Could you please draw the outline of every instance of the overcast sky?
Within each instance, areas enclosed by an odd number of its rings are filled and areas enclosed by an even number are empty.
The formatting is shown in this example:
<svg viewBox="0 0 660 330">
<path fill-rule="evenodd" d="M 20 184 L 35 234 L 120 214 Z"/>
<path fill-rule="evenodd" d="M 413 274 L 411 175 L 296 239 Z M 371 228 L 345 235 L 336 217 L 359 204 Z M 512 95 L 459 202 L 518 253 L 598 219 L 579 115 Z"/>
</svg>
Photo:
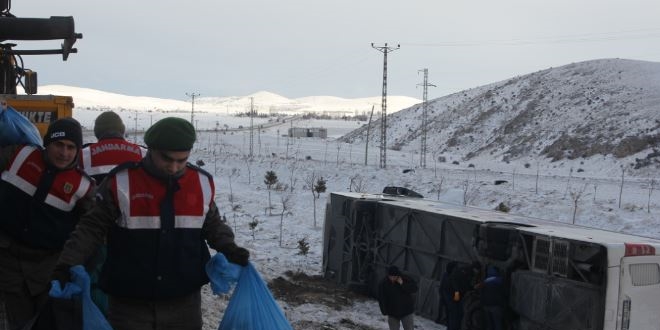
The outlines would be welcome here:
<svg viewBox="0 0 660 330">
<path fill-rule="evenodd" d="M 660 0 L 481 0 L 459 1 L 423 0 L 202 0 L 182 1 L 160 0 L 105 1 L 83 0 L 11 0 L 11 13 L 18 17 L 73 16 L 79 33 L 84 37 L 75 44 L 79 51 L 64 62 L 59 55 L 23 56 L 25 66 L 38 72 L 39 85 L 62 84 L 136 96 L 147 96 L 187 100 L 186 93 L 194 92 L 206 96 L 242 96 L 266 90 L 290 98 L 325 95 L 349 98 L 377 96 L 382 93 L 383 53 L 371 47 L 372 41 L 377 46 L 400 44 L 400 48 L 388 54 L 388 94 L 422 98 L 423 74 L 418 71 L 427 67 L 429 75 L 429 99 L 540 70 L 580 61 L 604 58 L 623 58 L 660 62 Z M 36 42 L 17 41 L 15 49 L 58 48 L 62 41 Z"/>
</svg>

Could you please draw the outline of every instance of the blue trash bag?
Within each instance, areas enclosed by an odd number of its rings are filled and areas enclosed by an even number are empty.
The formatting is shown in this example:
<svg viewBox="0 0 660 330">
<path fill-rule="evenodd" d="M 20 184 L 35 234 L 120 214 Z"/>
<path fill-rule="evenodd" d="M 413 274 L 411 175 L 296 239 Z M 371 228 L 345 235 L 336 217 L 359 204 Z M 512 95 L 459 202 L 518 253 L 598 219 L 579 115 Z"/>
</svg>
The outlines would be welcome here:
<svg viewBox="0 0 660 330">
<path fill-rule="evenodd" d="M 49 295 L 54 298 L 67 299 L 72 299 L 75 297 L 80 297 L 82 304 L 83 330 L 112 330 L 111 326 L 105 318 L 103 314 L 93 302 L 90 293 L 90 285 L 91 281 L 89 276 L 82 265 L 72 266 L 70 270 L 72 282 L 68 282 L 63 289 L 58 281 L 54 279 L 51 283 L 51 288 Z"/>
<path fill-rule="evenodd" d="M 223 330 L 293 330 L 289 322 L 259 274 L 252 264 L 248 262 L 248 265 L 242 268 L 240 276 L 229 302 L 218 329 Z"/>
<path fill-rule="evenodd" d="M 241 266 L 230 262 L 227 259 L 222 253 L 217 253 L 206 263 L 206 272 L 210 280 L 212 292 L 217 295 L 220 294 L 225 294 L 230 291 L 232 284 L 235 284 L 238 280 L 241 273 Z"/>
<path fill-rule="evenodd" d="M 0 146 L 19 144 L 26 144 L 40 146 L 43 144 L 42 139 L 35 125 L 33 124 L 24 116 L 11 107 L 8 106 L 6 110 L 0 110 Z"/>
</svg>

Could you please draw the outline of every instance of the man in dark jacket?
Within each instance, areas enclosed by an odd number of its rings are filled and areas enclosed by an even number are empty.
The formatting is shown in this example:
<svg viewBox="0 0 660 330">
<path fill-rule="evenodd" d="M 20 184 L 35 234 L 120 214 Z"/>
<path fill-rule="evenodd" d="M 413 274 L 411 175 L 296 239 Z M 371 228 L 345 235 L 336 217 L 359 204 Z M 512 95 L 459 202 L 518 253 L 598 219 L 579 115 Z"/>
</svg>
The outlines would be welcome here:
<svg viewBox="0 0 660 330">
<path fill-rule="evenodd" d="M 444 311 L 446 318 L 446 324 L 447 330 L 460 330 L 460 328 L 463 316 L 463 310 L 459 290 L 455 288 L 450 279 L 458 263 L 454 261 L 452 261 L 447 264 L 445 272 L 442 277 L 439 290 L 441 307 Z"/>
<path fill-rule="evenodd" d="M 481 269 L 481 265 L 477 260 L 469 264 L 461 264 L 456 266 L 449 277 L 451 285 L 454 291 L 452 299 L 459 304 L 460 314 L 460 329 L 467 329 L 478 328 L 481 319 L 480 314 L 474 314 L 480 311 L 478 296 L 475 286 L 480 277 Z"/>
<path fill-rule="evenodd" d="M 415 280 L 405 275 L 395 266 L 390 266 L 388 269 L 387 277 L 382 280 L 379 286 L 378 299 L 381 313 L 388 316 L 388 324 L 390 330 L 398 330 L 402 324 L 404 330 L 413 330 L 414 324 L 413 315 L 415 307 L 415 294 L 418 290 L 418 286 Z"/>
<path fill-rule="evenodd" d="M 97 183 L 101 183 L 108 173 L 118 165 L 127 162 L 140 162 L 147 150 L 136 144 L 130 142 L 124 139 L 125 130 L 125 126 L 121 118 L 114 112 L 110 111 L 106 111 L 97 116 L 94 123 L 94 134 L 98 141 L 94 143 L 87 144 L 81 149 L 79 160 L 80 166 L 89 175 L 95 179 Z M 102 312 L 106 314 L 107 308 L 107 297 L 98 286 L 98 282 L 102 265 L 105 261 L 107 253 L 106 245 L 102 245 L 99 250 L 90 263 L 86 265 L 91 279 L 91 295 L 93 300 Z"/>
<path fill-rule="evenodd" d="M 146 150 L 139 146 L 124 139 L 125 130 L 125 126 L 121 118 L 114 112 L 108 111 L 102 113 L 95 119 L 94 126 L 94 134 L 98 141 L 84 146 L 80 154 L 80 166 L 91 176 L 99 183 L 103 180 L 108 173 L 118 165 L 126 162 L 133 161 L 137 162 L 141 160 L 146 152 Z"/>
<path fill-rule="evenodd" d="M 83 217 L 67 242 L 58 263 L 54 277 L 62 282 L 68 280 L 70 266 L 85 263 L 107 238 L 108 256 L 101 273 L 100 285 L 109 298 L 108 319 L 114 330 L 178 329 L 185 330 L 202 329 L 201 306 L 201 286 L 209 282 L 204 267 L 210 257 L 208 246 L 225 255 L 229 261 L 243 266 L 248 264 L 249 252 L 235 244 L 232 229 L 222 221 L 214 200 L 215 188 L 212 176 L 187 162 L 196 137 L 194 127 L 183 119 L 170 117 L 160 120 L 147 130 L 144 139 L 149 151 L 140 162 L 123 164 L 111 172 L 99 187 L 96 207 Z"/>
<path fill-rule="evenodd" d="M 49 127 L 44 140 L 44 149 L 32 145 L 8 146 L 0 148 L 0 208 L 3 213 L 0 219 L 0 312 L 5 309 L 7 321 L 0 319 L 0 326 L 6 321 L 11 329 L 21 329 L 45 303 L 50 286 L 51 275 L 65 242 L 81 216 L 93 206 L 93 180 L 77 168 L 77 159 L 82 143 L 82 132 L 80 124 L 72 118 L 65 118 L 53 122 Z"/>
<path fill-rule="evenodd" d="M 478 285 L 481 291 L 481 301 L 486 319 L 487 330 L 502 330 L 505 309 L 507 305 L 507 297 L 503 279 L 497 267 L 493 266 L 489 266 L 487 269 L 487 275 L 483 282 Z"/>
</svg>

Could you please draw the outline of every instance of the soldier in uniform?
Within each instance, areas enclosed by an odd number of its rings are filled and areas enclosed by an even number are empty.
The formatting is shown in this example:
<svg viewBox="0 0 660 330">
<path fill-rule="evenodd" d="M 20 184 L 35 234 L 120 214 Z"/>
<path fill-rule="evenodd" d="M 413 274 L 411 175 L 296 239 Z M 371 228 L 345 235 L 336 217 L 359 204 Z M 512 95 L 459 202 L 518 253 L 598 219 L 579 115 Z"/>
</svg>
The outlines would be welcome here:
<svg viewBox="0 0 660 330">
<path fill-rule="evenodd" d="M 100 286 L 109 296 L 108 319 L 114 330 L 171 329 L 202 329 L 201 306 L 201 286 L 209 282 L 204 268 L 210 257 L 208 246 L 225 255 L 230 262 L 247 266 L 249 251 L 236 245 L 231 228 L 222 221 L 214 200 L 215 189 L 213 176 L 187 162 L 196 138 L 195 129 L 188 121 L 178 118 L 168 117 L 157 122 L 146 131 L 144 140 L 148 148 L 147 154 L 140 162 L 126 163 L 114 169 L 99 186 L 96 207 L 83 217 L 65 246 L 53 277 L 61 282 L 69 281 L 69 267 L 85 263 L 101 243 L 107 240 L 108 254 L 101 273 Z"/>
<path fill-rule="evenodd" d="M 91 209 L 93 202 L 93 180 L 77 167 L 78 155 L 82 145 L 82 132 L 80 124 L 72 118 L 64 118 L 54 122 L 49 126 L 44 141 L 45 149 L 30 145 L 16 145 L 1 147 L 0 152 L 0 208 L 4 214 L 0 218 L 0 309 L 4 308 L 6 321 L 11 329 L 20 329 L 32 318 L 45 302 L 50 288 L 50 278 L 64 244 L 82 214 Z"/>
</svg>

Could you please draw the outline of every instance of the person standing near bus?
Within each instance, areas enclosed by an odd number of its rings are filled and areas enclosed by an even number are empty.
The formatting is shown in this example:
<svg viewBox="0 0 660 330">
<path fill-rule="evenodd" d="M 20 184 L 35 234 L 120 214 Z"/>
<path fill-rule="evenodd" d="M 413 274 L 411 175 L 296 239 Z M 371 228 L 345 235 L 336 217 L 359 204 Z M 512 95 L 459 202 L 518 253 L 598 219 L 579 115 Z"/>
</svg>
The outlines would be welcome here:
<svg viewBox="0 0 660 330">
<path fill-rule="evenodd" d="M 401 325 L 403 325 L 403 330 L 413 330 L 414 326 L 414 322 L 413 315 L 415 307 L 415 294 L 418 290 L 417 282 L 409 276 L 405 275 L 395 266 L 390 266 L 387 271 L 387 276 L 381 282 L 379 286 L 378 295 L 379 306 L 382 314 L 388 316 L 388 325 L 390 330 L 399 330 Z"/>
<path fill-rule="evenodd" d="M 460 330 L 460 328 L 463 316 L 463 311 L 459 291 L 452 283 L 451 279 L 453 272 L 457 265 L 457 261 L 450 261 L 447 265 L 441 280 L 439 291 L 441 307 L 446 317 L 446 326 L 447 330 Z"/>
<path fill-rule="evenodd" d="M 0 208 L 3 213 L 0 219 L 0 309 L 3 304 L 10 329 L 21 329 L 36 313 L 47 299 L 51 275 L 66 240 L 78 221 L 80 216 L 88 211 L 94 203 L 93 193 L 94 185 L 93 180 L 77 167 L 77 159 L 82 143 L 82 130 L 80 124 L 72 118 L 63 118 L 51 123 L 44 138 L 44 149 L 30 145 L 10 146 L 2 147 L 0 153 Z"/>
<path fill-rule="evenodd" d="M 62 284 L 70 280 L 69 267 L 86 263 L 99 246 L 107 240 L 108 254 L 101 273 L 100 286 L 108 295 L 108 321 L 115 330 L 169 329 L 182 330 L 202 329 L 201 305 L 201 287 L 209 281 L 204 268 L 210 258 L 209 247 L 224 254 L 230 262 L 244 266 L 248 263 L 249 251 L 236 245 L 231 228 L 222 221 L 214 200 L 215 187 L 212 175 L 187 162 L 196 138 L 195 128 L 187 121 L 179 118 L 168 117 L 157 122 L 146 131 L 144 140 L 148 148 L 147 155 L 139 162 L 122 164 L 113 170 L 99 186 L 96 206 L 84 215 L 66 244 L 52 277 Z"/>
<path fill-rule="evenodd" d="M 480 298 L 484 311 L 487 330 L 502 330 L 506 307 L 507 305 L 507 296 L 503 279 L 498 268 L 495 266 L 491 265 L 487 267 L 486 278 L 476 286 L 480 291 Z"/>
<path fill-rule="evenodd" d="M 80 165 L 86 173 L 93 177 L 97 183 L 101 183 L 108 173 L 118 165 L 127 162 L 139 162 L 147 151 L 138 145 L 125 140 L 125 126 L 120 116 L 111 111 L 101 113 L 95 120 L 94 125 L 94 134 L 98 142 L 88 144 L 83 147 L 80 154 Z M 107 308 L 107 297 L 98 286 L 98 282 L 101 269 L 106 257 L 106 246 L 102 245 L 93 259 L 86 265 L 87 269 L 90 274 L 91 284 L 91 294 L 93 301 L 105 315 Z"/>
</svg>

